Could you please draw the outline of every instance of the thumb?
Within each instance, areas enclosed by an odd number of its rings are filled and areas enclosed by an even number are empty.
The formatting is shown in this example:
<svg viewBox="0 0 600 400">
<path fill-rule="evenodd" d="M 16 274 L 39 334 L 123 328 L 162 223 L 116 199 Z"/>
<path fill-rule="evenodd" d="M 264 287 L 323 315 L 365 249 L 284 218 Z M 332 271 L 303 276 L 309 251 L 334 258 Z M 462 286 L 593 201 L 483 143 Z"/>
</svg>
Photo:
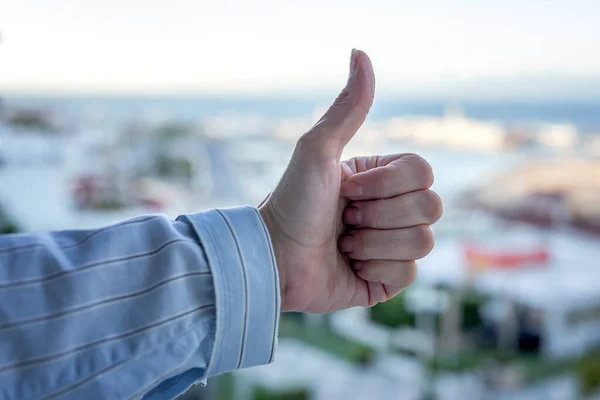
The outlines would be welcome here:
<svg viewBox="0 0 600 400">
<path fill-rule="evenodd" d="M 366 53 L 353 49 L 351 54 L 350 67 L 350 72 L 346 87 L 342 91 L 327 111 L 305 136 L 310 140 L 322 144 L 321 148 L 325 151 L 331 151 L 339 159 L 345 146 L 356 133 L 365 120 L 373 102 L 375 85 L 375 79 L 372 64 Z"/>
</svg>

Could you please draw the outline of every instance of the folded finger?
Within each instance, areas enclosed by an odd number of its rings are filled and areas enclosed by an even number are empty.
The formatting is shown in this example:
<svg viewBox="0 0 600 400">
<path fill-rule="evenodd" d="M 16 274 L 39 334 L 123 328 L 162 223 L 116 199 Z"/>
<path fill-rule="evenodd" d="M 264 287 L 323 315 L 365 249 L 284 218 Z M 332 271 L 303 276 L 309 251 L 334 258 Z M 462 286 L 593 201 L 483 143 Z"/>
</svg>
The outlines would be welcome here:
<svg viewBox="0 0 600 400">
<path fill-rule="evenodd" d="M 342 183 L 341 190 L 341 194 L 346 197 L 353 200 L 384 199 L 423 189 L 428 189 L 433 183 L 433 172 L 431 166 L 422 158 L 414 154 L 408 154 L 397 159 L 386 165 L 373 168 L 366 171 L 357 173 L 351 176 Z"/>
<path fill-rule="evenodd" d="M 429 225 L 434 223 L 442 216 L 442 203 L 440 197 L 434 192 L 430 190 L 421 190 L 387 199 L 352 202 L 344 211 L 343 216 L 343 220 L 345 224 L 363 228 L 389 229 L 410 227 L 420 225 Z"/>
<path fill-rule="evenodd" d="M 431 229 L 426 225 L 420 225 L 408 228 L 384 230 L 370 229 L 356 229 L 341 237 L 339 241 L 339 249 L 349 257 L 354 260 L 413 260 L 421 258 L 425 256 L 432 250 L 434 243 L 434 238 Z"/>
<path fill-rule="evenodd" d="M 406 261 L 382 260 L 368 260 L 364 261 L 357 261 L 353 263 L 353 267 L 357 275 L 363 280 L 376 283 L 380 283 L 398 288 L 404 288 L 414 281 L 416 277 L 416 263 L 414 260 Z"/>
</svg>

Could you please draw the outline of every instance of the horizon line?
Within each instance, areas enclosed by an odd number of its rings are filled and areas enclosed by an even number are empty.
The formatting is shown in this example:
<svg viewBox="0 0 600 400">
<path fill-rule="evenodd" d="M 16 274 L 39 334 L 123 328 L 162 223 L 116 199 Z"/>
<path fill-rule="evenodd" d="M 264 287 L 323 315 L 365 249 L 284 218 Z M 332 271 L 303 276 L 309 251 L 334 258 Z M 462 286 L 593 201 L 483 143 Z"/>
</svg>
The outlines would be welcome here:
<svg viewBox="0 0 600 400">
<path fill-rule="evenodd" d="M 97 90 L 79 89 L 71 90 L 44 88 L 35 89 L 31 88 L 13 88 L 7 89 L 0 86 L 0 99 L 10 97 L 51 98 L 55 97 L 78 98 L 183 98 L 244 99 L 279 99 L 286 98 L 291 101 L 333 101 L 332 93 L 301 91 L 226 91 L 194 90 Z M 392 100 L 409 101 L 478 102 L 520 102 L 527 103 L 531 102 L 542 103 L 600 103 L 600 94 L 575 96 L 562 94 L 537 94 L 526 96 L 511 94 L 486 96 L 481 94 L 466 93 L 418 93 L 403 91 L 389 91 L 382 93 L 376 94 L 375 101 L 388 101 Z"/>
</svg>

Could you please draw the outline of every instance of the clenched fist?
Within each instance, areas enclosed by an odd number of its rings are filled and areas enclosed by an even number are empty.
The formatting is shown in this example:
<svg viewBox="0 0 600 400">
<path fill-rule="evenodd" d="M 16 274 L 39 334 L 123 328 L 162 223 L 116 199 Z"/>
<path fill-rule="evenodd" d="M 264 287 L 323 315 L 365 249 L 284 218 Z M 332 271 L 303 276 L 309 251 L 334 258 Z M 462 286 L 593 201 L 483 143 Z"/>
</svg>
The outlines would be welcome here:
<svg viewBox="0 0 600 400">
<path fill-rule="evenodd" d="M 347 85 L 326 113 L 298 142 L 290 162 L 279 184 L 259 209 L 270 233 L 279 270 L 282 299 L 282 311 L 299 311 L 317 313 L 329 312 L 354 306 L 370 306 L 390 299 L 413 281 L 416 275 L 415 260 L 423 257 L 433 249 L 434 239 L 430 226 L 440 218 L 442 211 L 441 199 L 430 188 L 433 182 L 432 169 L 426 161 L 414 154 L 399 154 L 353 158 L 345 161 L 340 160 L 343 149 L 365 120 L 373 101 L 375 82 L 373 69 L 369 58 L 364 52 L 352 50 L 350 66 L 350 74 Z"/>
</svg>

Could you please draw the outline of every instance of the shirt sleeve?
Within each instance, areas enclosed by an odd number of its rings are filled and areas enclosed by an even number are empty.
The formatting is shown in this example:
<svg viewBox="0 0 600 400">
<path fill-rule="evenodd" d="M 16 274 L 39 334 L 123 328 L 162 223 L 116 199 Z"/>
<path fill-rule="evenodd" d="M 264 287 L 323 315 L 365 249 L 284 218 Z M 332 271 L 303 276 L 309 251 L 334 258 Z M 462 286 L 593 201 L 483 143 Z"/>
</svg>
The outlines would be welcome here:
<svg viewBox="0 0 600 400">
<path fill-rule="evenodd" d="M 182 216 L 174 222 L 163 216 L 144 216 L 100 229 L 0 236 L 0 399 L 173 399 L 196 383 L 205 384 L 208 377 L 241 368 L 272 362 L 276 346 L 280 303 L 278 275 L 268 232 L 257 210 L 251 207 L 238 207 Z"/>
</svg>

